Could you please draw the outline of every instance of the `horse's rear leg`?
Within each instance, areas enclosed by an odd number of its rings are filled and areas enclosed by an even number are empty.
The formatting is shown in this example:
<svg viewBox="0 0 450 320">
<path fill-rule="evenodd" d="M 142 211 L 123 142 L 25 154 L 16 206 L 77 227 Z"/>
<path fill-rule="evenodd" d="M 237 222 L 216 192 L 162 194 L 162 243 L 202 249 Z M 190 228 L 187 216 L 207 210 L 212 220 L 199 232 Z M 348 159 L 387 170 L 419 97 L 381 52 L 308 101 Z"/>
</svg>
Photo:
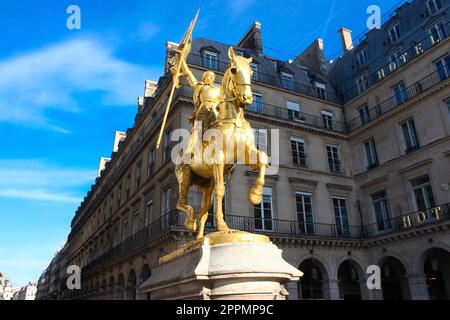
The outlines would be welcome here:
<svg viewBox="0 0 450 320">
<path fill-rule="evenodd" d="M 187 214 L 186 219 L 184 224 L 189 231 L 194 232 L 196 231 L 197 227 L 196 219 L 196 215 L 194 209 L 189 205 L 187 203 L 188 192 L 192 182 L 192 173 L 188 165 L 181 165 L 177 166 L 175 171 L 179 186 L 179 196 L 178 201 L 176 207 Z"/>
<path fill-rule="evenodd" d="M 204 229 L 208 216 L 208 211 L 211 206 L 212 200 L 212 196 L 214 189 L 214 180 L 211 180 L 208 186 L 205 186 L 200 189 L 201 195 L 202 195 L 201 206 L 199 214 L 199 230 L 196 239 L 200 239 L 203 238 L 204 234 Z"/>
</svg>

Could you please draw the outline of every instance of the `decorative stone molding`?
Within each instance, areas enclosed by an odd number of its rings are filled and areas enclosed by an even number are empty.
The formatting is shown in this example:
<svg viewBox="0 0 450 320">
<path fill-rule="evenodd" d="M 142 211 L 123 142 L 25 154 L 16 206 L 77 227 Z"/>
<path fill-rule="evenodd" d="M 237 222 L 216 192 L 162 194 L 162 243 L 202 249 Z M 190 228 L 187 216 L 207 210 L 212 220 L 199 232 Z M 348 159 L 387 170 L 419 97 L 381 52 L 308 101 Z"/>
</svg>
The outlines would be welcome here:
<svg viewBox="0 0 450 320">
<path fill-rule="evenodd" d="M 420 161 L 406 167 L 399 169 L 398 172 L 399 174 L 403 174 L 412 170 L 431 164 L 433 160 L 432 158 L 427 158 L 427 159 Z"/>
</svg>

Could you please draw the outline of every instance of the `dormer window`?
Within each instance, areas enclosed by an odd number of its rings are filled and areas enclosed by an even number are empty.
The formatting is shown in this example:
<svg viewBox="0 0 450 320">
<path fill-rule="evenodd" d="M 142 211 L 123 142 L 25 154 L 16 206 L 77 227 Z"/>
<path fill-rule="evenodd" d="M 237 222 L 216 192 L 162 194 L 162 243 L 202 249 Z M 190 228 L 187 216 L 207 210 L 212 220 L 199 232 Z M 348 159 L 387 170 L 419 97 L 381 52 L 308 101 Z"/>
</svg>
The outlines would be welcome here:
<svg viewBox="0 0 450 320">
<path fill-rule="evenodd" d="M 316 82 L 315 81 L 315 85 L 317 96 L 319 99 L 326 100 L 326 87 L 324 83 Z"/>
<path fill-rule="evenodd" d="M 217 70 L 217 53 L 210 51 L 206 50 L 204 51 L 203 52 L 203 65 L 205 68 Z"/>
<path fill-rule="evenodd" d="M 400 38 L 400 31 L 399 24 L 396 24 L 388 30 L 388 34 L 390 42 L 390 43 L 394 43 L 398 41 Z"/>
<path fill-rule="evenodd" d="M 258 81 L 259 77 L 258 76 L 258 65 L 255 63 L 251 63 L 250 65 L 250 69 L 251 68 L 253 72 L 252 76 L 252 80 L 257 81 Z"/>
<path fill-rule="evenodd" d="M 425 2 L 427 3 L 427 16 L 434 14 L 442 8 L 441 0 L 429 0 Z"/>
<path fill-rule="evenodd" d="M 359 76 L 361 77 L 356 78 L 356 82 L 358 93 L 359 94 L 360 94 L 365 91 L 368 87 L 368 83 L 365 75 Z"/>
<path fill-rule="evenodd" d="M 367 48 L 364 48 L 360 50 L 357 55 L 357 66 L 358 68 L 366 64 L 367 60 Z"/>
<path fill-rule="evenodd" d="M 284 72 L 281 73 L 282 87 L 289 90 L 293 90 L 294 89 L 293 76 L 292 74 Z"/>
</svg>

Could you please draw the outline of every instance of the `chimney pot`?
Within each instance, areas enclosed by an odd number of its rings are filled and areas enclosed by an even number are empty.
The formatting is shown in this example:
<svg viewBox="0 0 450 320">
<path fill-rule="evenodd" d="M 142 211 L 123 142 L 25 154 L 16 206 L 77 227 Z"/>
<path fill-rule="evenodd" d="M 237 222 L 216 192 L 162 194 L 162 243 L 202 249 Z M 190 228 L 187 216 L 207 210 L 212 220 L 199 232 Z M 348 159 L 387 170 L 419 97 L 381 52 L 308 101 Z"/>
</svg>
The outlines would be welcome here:
<svg viewBox="0 0 450 320">
<path fill-rule="evenodd" d="M 342 28 L 338 30 L 339 35 L 340 33 L 342 47 L 344 51 L 345 52 L 346 52 L 350 51 L 353 47 L 352 37 L 351 35 L 352 31 L 346 28 Z"/>
</svg>

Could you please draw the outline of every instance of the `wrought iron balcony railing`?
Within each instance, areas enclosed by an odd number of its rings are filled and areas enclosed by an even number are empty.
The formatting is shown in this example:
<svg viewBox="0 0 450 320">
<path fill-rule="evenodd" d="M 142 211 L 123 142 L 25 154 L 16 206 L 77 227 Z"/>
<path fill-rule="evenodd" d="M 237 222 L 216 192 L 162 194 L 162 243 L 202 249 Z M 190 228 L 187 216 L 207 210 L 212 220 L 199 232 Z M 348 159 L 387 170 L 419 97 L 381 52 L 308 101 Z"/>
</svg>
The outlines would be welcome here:
<svg viewBox="0 0 450 320">
<path fill-rule="evenodd" d="M 347 122 L 347 128 L 349 133 L 367 124 L 391 110 L 405 103 L 418 95 L 444 81 L 449 79 L 450 75 L 447 70 L 450 70 L 450 66 L 445 65 L 445 66 L 429 74 L 420 80 L 414 83 L 400 92 L 394 95 L 377 105 L 368 110 L 370 111 L 364 114 L 364 117 L 359 116 Z"/>
<path fill-rule="evenodd" d="M 324 120 L 322 117 L 300 112 L 294 112 L 286 107 L 285 108 L 261 102 L 259 103 L 254 103 L 246 108 L 246 112 L 250 112 L 254 115 L 260 114 L 266 116 L 289 121 L 296 124 L 306 125 L 317 128 L 329 131 L 342 133 L 346 133 L 346 123 L 334 120 Z M 192 88 L 183 84 L 176 92 L 175 97 L 181 97 L 192 98 Z"/>
<path fill-rule="evenodd" d="M 363 226 L 354 226 L 346 224 L 341 225 L 310 222 L 302 222 L 298 220 L 266 219 L 247 216 L 225 215 L 225 219 L 230 228 L 254 233 L 265 234 L 271 237 L 318 238 L 341 240 L 361 240 L 374 238 L 380 236 L 402 232 L 429 225 L 437 224 L 450 219 L 450 202 L 435 207 L 381 221 Z M 108 250 L 85 266 L 83 272 L 89 271 L 93 268 L 149 243 L 169 231 L 184 231 L 185 214 L 177 210 L 172 210 L 128 238 Z M 214 225 L 210 223 L 205 226 L 210 230 Z"/>
<path fill-rule="evenodd" d="M 383 220 L 382 219 L 372 224 L 364 225 L 363 233 L 365 238 L 371 238 L 382 235 L 407 231 L 415 228 L 439 223 L 443 221 L 450 220 L 450 202 L 445 204 L 439 205 L 434 207 L 418 211 Z"/>
<path fill-rule="evenodd" d="M 341 94 L 341 99 L 343 103 L 347 103 L 386 77 L 395 72 L 401 67 L 415 59 L 430 49 L 450 36 L 450 23 L 448 23 L 437 29 L 435 35 L 429 35 L 417 43 L 416 43 L 408 49 L 398 54 L 397 58 L 387 63 L 381 68 L 366 77 L 365 78 L 365 82 L 358 85 L 352 83 L 352 87 Z M 371 63 L 373 65 L 377 65 L 380 59 L 387 59 L 383 56 Z M 354 77 L 350 77 L 347 81 L 355 82 Z M 359 67 L 368 67 L 365 64 Z"/>
<path fill-rule="evenodd" d="M 316 98 L 339 104 L 342 103 L 336 93 L 332 91 L 319 89 L 311 85 L 305 84 L 295 81 L 282 81 L 281 76 L 277 76 L 264 73 L 258 70 L 252 79 L 257 83 L 261 83 L 279 88 L 310 96 Z M 211 60 L 205 61 L 203 56 L 191 53 L 187 59 L 188 64 L 194 65 L 209 69 L 216 70 L 220 72 L 225 72 L 228 66 L 226 62 L 217 58 L 211 62 Z"/>
</svg>

